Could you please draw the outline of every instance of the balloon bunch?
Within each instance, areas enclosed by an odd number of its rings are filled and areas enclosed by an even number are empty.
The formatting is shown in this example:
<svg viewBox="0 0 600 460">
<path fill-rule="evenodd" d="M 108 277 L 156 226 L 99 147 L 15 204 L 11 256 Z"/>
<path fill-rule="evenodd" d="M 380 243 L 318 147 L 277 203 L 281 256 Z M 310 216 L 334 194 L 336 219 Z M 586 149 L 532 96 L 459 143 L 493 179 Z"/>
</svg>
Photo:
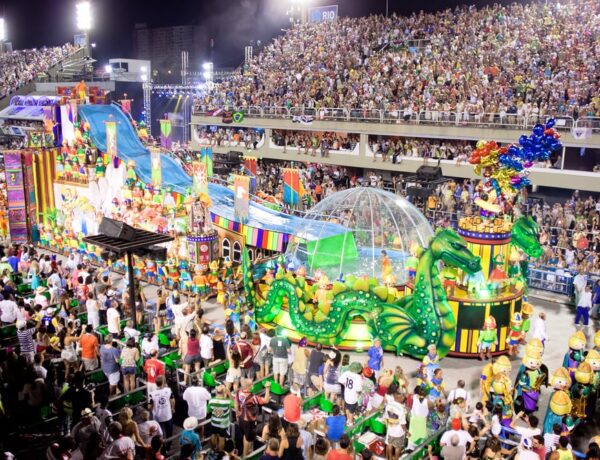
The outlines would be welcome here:
<svg viewBox="0 0 600 460">
<path fill-rule="evenodd" d="M 560 134 L 554 129 L 555 119 L 550 119 L 545 125 L 536 124 L 529 136 L 525 135 L 520 136 L 518 145 L 513 144 L 507 147 L 500 147 L 495 141 L 482 141 L 478 142 L 470 160 L 471 164 L 475 165 L 475 172 L 484 177 L 484 182 L 488 182 L 495 190 L 498 196 L 508 198 L 512 197 L 523 188 L 531 184 L 528 177 L 530 168 L 538 161 L 547 161 L 552 153 L 562 148 L 560 141 Z"/>
</svg>

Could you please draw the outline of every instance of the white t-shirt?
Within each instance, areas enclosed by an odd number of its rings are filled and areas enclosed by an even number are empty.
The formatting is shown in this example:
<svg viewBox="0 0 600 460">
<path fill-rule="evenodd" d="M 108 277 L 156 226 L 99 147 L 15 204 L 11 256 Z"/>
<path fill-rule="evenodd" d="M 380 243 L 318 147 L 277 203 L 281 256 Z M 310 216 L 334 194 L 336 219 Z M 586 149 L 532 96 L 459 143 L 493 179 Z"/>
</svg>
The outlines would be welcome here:
<svg viewBox="0 0 600 460">
<path fill-rule="evenodd" d="M 211 395 L 206 388 L 199 386 L 190 386 L 183 392 L 183 399 L 188 403 L 188 416 L 195 417 L 199 420 L 205 419 L 207 414 L 207 401 L 211 400 Z"/>
<path fill-rule="evenodd" d="M 518 426 L 514 428 L 516 432 L 520 434 L 522 439 L 528 438 L 531 439 L 535 436 L 541 434 L 541 428 L 537 428 L 523 427 Z"/>
<path fill-rule="evenodd" d="M 142 347 L 142 353 L 146 355 L 150 355 L 153 350 L 159 351 L 159 348 L 158 337 L 154 334 L 151 340 L 148 340 L 145 336 L 142 340 L 141 349 Z"/>
<path fill-rule="evenodd" d="M 141 333 L 137 330 L 133 328 L 127 327 L 126 326 L 123 330 L 123 332 L 126 338 L 130 338 L 131 337 L 135 339 L 133 340 L 138 340 Z"/>
<path fill-rule="evenodd" d="M 466 447 L 467 443 L 472 443 L 473 439 L 467 431 L 463 430 L 449 430 L 444 433 L 440 441 L 440 444 L 451 445 L 452 436 L 457 435 L 459 439 L 459 445 Z"/>
<path fill-rule="evenodd" d="M 118 311 L 113 307 L 112 307 L 107 310 L 107 317 L 108 329 L 109 333 L 114 334 L 118 334 L 120 331 L 120 316 Z"/>
<path fill-rule="evenodd" d="M 172 410 L 170 400 L 172 396 L 172 390 L 168 387 L 163 387 L 165 388 L 158 389 L 150 393 L 150 397 L 152 401 L 153 405 L 152 412 L 154 420 L 158 422 L 165 422 L 172 419 Z"/>
<path fill-rule="evenodd" d="M 19 313 L 19 309 L 17 305 L 14 301 L 8 300 L 4 300 L 0 302 L 0 309 L 1 313 L 0 316 L 0 320 L 5 323 L 12 323 L 16 322 Z"/>
<path fill-rule="evenodd" d="M 138 425 L 139 430 L 141 438 L 143 439 L 146 444 L 150 445 L 151 439 L 155 436 L 163 436 L 162 430 L 158 422 L 153 420 L 148 420 Z"/>
<path fill-rule="evenodd" d="M 457 388 L 453 390 L 452 390 L 449 395 L 447 400 L 451 402 L 458 398 L 462 398 L 466 401 L 466 406 L 469 406 L 470 398 L 469 392 L 462 388 Z"/>
<path fill-rule="evenodd" d="M 349 371 L 345 371 L 339 378 L 338 382 L 344 385 L 344 399 L 347 404 L 357 404 L 359 394 L 362 389 L 362 377 L 355 373 Z"/>
<path fill-rule="evenodd" d="M 200 338 L 200 354 L 203 359 L 212 359 L 213 355 L 212 351 L 213 349 L 213 342 L 210 336 L 201 333 Z"/>
<path fill-rule="evenodd" d="M 135 452 L 135 445 L 131 437 L 127 436 L 121 436 L 121 437 L 113 441 L 105 450 L 100 458 L 105 460 L 114 459 L 119 459 L 125 457 L 128 451 Z"/>
</svg>

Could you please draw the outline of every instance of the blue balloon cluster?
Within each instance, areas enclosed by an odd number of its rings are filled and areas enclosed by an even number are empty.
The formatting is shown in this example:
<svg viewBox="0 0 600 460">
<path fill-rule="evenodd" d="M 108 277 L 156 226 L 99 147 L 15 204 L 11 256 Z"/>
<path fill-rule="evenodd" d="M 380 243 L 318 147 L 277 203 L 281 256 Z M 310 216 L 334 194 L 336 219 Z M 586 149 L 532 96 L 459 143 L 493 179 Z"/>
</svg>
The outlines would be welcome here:
<svg viewBox="0 0 600 460">
<path fill-rule="evenodd" d="M 525 162 L 544 161 L 548 159 L 552 153 L 562 148 L 558 133 L 554 130 L 555 123 L 555 119 L 551 119 L 544 125 L 540 124 L 536 124 L 532 130 L 532 134 L 528 136 L 522 134 L 519 138 L 519 146 L 512 146 L 508 149 L 511 155 L 521 158 Z"/>
</svg>

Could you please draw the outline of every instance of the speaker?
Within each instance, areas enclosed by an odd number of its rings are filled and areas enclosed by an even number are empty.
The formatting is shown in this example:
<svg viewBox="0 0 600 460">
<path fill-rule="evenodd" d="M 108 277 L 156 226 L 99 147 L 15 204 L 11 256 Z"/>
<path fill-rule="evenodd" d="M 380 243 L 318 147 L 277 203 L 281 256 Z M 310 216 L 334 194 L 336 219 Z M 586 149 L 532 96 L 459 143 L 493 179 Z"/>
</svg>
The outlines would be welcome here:
<svg viewBox="0 0 600 460">
<path fill-rule="evenodd" d="M 429 166 L 423 165 L 418 168 L 417 172 L 417 176 L 418 180 L 429 181 L 438 180 L 442 178 L 442 171 L 441 167 L 437 166 Z"/>
<path fill-rule="evenodd" d="M 428 188 L 422 187 L 408 187 L 407 190 L 407 195 L 411 197 L 427 199 L 431 193 L 431 192 Z"/>
<path fill-rule="evenodd" d="M 136 230 L 132 227 L 123 222 L 108 218 L 104 217 L 101 222 L 99 228 L 99 233 L 106 236 L 123 240 L 128 241 L 134 241 L 136 234 Z"/>
</svg>

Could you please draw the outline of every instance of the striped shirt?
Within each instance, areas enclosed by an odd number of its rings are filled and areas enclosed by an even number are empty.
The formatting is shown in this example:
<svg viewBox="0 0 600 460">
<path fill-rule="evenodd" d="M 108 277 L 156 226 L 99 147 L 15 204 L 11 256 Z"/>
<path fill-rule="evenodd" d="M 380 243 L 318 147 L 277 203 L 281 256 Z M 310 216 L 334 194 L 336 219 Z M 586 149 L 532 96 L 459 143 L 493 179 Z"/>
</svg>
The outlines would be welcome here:
<svg viewBox="0 0 600 460">
<path fill-rule="evenodd" d="M 217 428 L 228 429 L 230 424 L 231 402 L 229 399 L 223 398 L 214 398 L 209 401 L 208 405 L 211 412 L 211 425 Z"/>
<path fill-rule="evenodd" d="M 33 336 L 35 332 L 35 328 L 31 328 L 29 329 L 23 329 L 17 330 L 17 335 L 21 352 L 22 353 L 33 353 L 35 350 Z"/>
</svg>

